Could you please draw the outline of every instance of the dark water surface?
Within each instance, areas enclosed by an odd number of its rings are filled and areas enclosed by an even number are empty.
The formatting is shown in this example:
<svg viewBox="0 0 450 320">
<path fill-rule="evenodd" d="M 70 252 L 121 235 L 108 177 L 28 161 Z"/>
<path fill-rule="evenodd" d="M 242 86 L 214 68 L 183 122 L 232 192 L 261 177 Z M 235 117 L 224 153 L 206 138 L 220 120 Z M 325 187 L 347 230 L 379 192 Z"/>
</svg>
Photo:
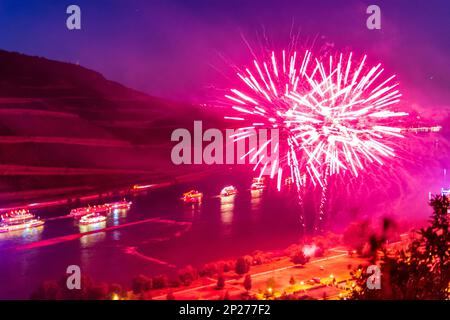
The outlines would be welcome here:
<svg viewBox="0 0 450 320">
<path fill-rule="evenodd" d="M 55 219 L 51 218 L 69 214 L 70 208 L 54 208 L 35 212 L 42 217 L 49 218 L 44 226 L 36 229 L 5 234 L 0 234 L 0 299 L 27 299 L 43 280 L 60 279 L 69 265 L 79 265 L 84 273 L 88 275 L 96 282 L 102 281 L 119 283 L 130 287 L 132 278 L 139 274 L 155 275 L 174 272 L 178 268 L 190 264 L 197 266 L 207 262 L 235 257 L 257 250 L 280 249 L 298 240 L 300 235 L 299 214 L 295 199 L 292 195 L 278 193 L 269 189 L 262 192 L 251 192 L 249 188 L 250 180 L 242 178 L 230 181 L 220 177 L 216 177 L 191 185 L 181 185 L 147 192 L 128 199 L 134 201 L 130 211 L 119 211 L 110 213 L 106 223 L 82 228 L 71 218 Z M 180 201 L 181 194 L 192 187 L 197 188 L 204 193 L 204 201 L 199 205 L 188 205 Z M 237 195 L 224 200 L 217 196 L 222 187 L 231 183 L 235 184 L 240 191 Z M 70 237 L 79 233 L 111 226 L 125 226 L 121 228 L 86 235 L 80 238 Z M 145 223 L 126 225 L 136 221 L 143 221 Z M 47 239 L 58 239 L 50 245 Z"/>
</svg>

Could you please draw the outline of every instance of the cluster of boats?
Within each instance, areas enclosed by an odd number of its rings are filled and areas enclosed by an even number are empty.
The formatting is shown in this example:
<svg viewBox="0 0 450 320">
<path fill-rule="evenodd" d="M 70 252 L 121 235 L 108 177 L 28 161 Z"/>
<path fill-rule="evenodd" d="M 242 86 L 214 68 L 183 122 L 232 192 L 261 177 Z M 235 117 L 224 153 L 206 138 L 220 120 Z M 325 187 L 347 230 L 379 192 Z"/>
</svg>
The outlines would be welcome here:
<svg viewBox="0 0 450 320">
<path fill-rule="evenodd" d="M 1 214 L 0 227 L 0 233 L 12 231 L 20 230 L 42 226 L 45 222 L 34 215 L 27 209 L 21 209 L 19 210 L 14 210 L 2 215 Z"/>
<path fill-rule="evenodd" d="M 79 220 L 79 225 L 86 225 L 98 223 L 106 221 L 107 217 L 107 214 L 116 210 L 128 210 L 131 206 L 132 202 L 124 201 L 118 201 L 120 202 L 107 203 L 99 205 L 78 208 L 71 210 L 70 215 L 71 216 Z M 37 217 L 27 209 L 21 209 L 17 210 L 13 210 L 7 213 L 0 215 L 0 233 L 35 228 L 44 225 L 45 221 Z"/>
<path fill-rule="evenodd" d="M 187 203 L 200 203 L 203 197 L 203 193 L 202 193 L 197 190 L 191 190 L 188 192 L 184 193 L 181 199 Z M 265 179 L 264 177 L 260 178 L 254 178 L 251 185 L 251 190 L 253 191 L 262 190 L 266 188 Z M 235 186 L 230 185 L 223 188 L 220 193 L 220 197 L 224 198 L 229 197 L 235 195 L 238 191 Z"/>
<path fill-rule="evenodd" d="M 116 210 L 128 210 L 131 206 L 132 202 L 124 201 L 115 202 L 72 209 L 69 215 L 78 220 L 80 225 L 85 225 L 94 224 L 106 221 L 108 214 Z M 38 227 L 44 225 L 44 221 L 30 212 L 28 209 L 21 209 L 11 211 L 0 216 L 0 233 Z M 182 200 L 187 203 L 201 203 L 204 194 L 196 190 L 191 190 L 183 194 Z M 235 195 L 238 191 L 235 186 L 230 185 L 223 188 L 220 193 L 220 197 L 226 198 Z M 254 178 L 251 185 L 251 191 L 266 189 L 266 186 L 264 178 Z"/>
<path fill-rule="evenodd" d="M 124 201 L 118 201 L 120 202 L 106 203 L 104 204 L 78 208 L 71 210 L 70 215 L 75 218 L 79 218 L 79 225 L 86 225 L 98 223 L 106 221 L 107 218 L 106 215 L 111 212 L 115 210 L 128 210 L 131 206 L 132 202 Z"/>
</svg>

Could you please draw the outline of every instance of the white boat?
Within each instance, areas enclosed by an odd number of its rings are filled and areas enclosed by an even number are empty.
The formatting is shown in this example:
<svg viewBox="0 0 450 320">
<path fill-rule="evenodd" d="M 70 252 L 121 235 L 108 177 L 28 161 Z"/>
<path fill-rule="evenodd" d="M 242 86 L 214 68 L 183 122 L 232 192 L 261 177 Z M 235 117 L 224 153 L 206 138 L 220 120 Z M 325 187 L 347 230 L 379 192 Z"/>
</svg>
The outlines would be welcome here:
<svg viewBox="0 0 450 320">
<path fill-rule="evenodd" d="M 221 190 L 220 195 L 222 197 L 227 197 L 233 195 L 235 195 L 237 192 L 237 188 L 233 186 L 226 186 Z"/>
<path fill-rule="evenodd" d="M 86 225 L 98 223 L 106 221 L 106 217 L 98 213 L 91 213 L 93 214 L 89 214 L 82 217 L 81 218 L 79 222 L 80 225 Z"/>
<path fill-rule="evenodd" d="M 265 178 L 263 177 L 259 178 L 253 178 L 253 180 L 251 186 L 251 190 L 262 190 L 266 188 L 265 182 Z"/>
<path fill-rule="evenodd" d="M 1 216 L 0 227 L 0 233 L 20 230 L 42 226 L 44 223 L 44 221 L 36 218 L 29 210 L 24 209 L 12 211 L 6 214 Z"/>
<path fill-rule="evenodd" d="M 199 203 L 202 201 L 203 193 L 200 192 L 196 190 L 192 190 L 183 194 L 182 200 L 187 203 Z"/>
<path fill-rule="evenodd" d="M 265 184 L 263 183 L 255 182 L 257 183 L 252 183 L 251 188 L 251 190 L 262 190 L 266 188 Z"/>
<path fill-rule="evenodd" d="M 76 217 L 81 217 L 89 214 L 96 213 L 108 213 L 116 209 L 130 209 L 132 202 L 124 201 L 117 201 L 119 202 L 108 203 L 97 205 L 72 209 L 70 213 L 71 216 Z"/>
</svg>

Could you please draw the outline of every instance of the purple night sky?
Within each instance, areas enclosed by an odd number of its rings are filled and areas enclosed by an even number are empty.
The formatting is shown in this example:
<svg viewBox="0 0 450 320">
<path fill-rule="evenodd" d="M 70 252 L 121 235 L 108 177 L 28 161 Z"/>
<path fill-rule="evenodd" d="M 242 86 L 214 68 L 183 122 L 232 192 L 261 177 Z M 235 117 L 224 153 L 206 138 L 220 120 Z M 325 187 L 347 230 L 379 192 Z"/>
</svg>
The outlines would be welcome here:
<svg viewBox="0 0 450 320">
<path fill-rule="evenodd" d="M 145 1 L 141 0 L 121 1 L 102 0 L 92 1 L 11 1 L 5 0 L 0 2 L 0 48 L 79 64 L 102 73 L 108 78 L 153 95 L 179 100 L 201 100 L 205 92 L 214 86 L 222 87 L 232 70 L 218 57 L 223 56 L 241 66 L 252 60 L 249 49 L 242 39 L 242 34 L 254 46 L 258 46 L 259 40 L 264 33 L 275 51 L 287 47 L 292 24 L 296 34 L 300 29 L 300 41 L 310 41 L 317 36 L 319 44 L 333 43 L 338 50 L 352 51 L 359 56 L 367 52 L 370 63 L 382 62 L 389 73 L 396 73 L 401 81 L 405 101 L 425 107 L 445 107 L 450 97 L 447 89 L 450 84 L 449 60 L 450 54 L 449 28 L 450 4 L 446 1 L 376 1 L 381 8 L 382 30 L 368 30 L 365 22 L 368 16 L 364 11 L 373 1 L 281 1 L 253 1 L 157 0 Z M 65 27 L 66 7 L 70 4 L 80 5 L 82 13 L 82 30 L 70 31 Z"/>
</svg>

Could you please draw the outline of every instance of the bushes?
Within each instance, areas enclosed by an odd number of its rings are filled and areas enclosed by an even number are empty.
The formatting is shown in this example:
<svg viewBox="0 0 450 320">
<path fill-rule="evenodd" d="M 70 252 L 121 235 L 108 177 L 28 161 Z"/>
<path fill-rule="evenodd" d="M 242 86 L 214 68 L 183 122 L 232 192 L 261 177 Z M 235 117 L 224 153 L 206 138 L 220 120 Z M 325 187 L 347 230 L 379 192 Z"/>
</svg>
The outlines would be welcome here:
<svg viewBox="0 0 450 320">
<path fill-rule="evenodd" d="M 219 272 L 219 268 L 218 263 L 207 263 L 209 264 L 205 264 L 202 268 L 199 269 L 198 273 L 200 277 L 211 277 L 218 273 Z"/>
<path fill-rule="evenodd" d="M 343 243 L 348 246 L 354 249 L 360 254 L 361 254 L 368 240 L 368 236 L 374 233 L 370 226 L 368 221 L 361 221 L 359 222 L 354 222 L 350 224 L 344 232 L 343 237 Z"/>
<path fill-rule="evenodd" d="M 152 289 L 152 279 L 147 277 L 143 275 L 138 275 L 138 276 L 132 279 L 132 290 L 134 294 L 140 294 L 144 292 L 147 292 Z"/>
<path fill-rule="evenodd" d="M 235 269 L 235 262 L 233 261 L 230 260 L 226 261 L 221 261 L 218 263 L 219 269 L 219 271 L 227 272 L 231 271 Z"/>
<path fill-rule="evenodd" d="M 44 300 L 99 300 L 110 299 L 113 294 L 125 296 L 123 291 L 120 285 L 114 284 L 109 285 L 104 283 L 97 284 L 93 283 L 89 277 L 82 276 L 81 281 L 81 290 L 69 290 L 66 283 L 67 275 L 65 275 L 58 281 L 46 281 L 41 284 L 38 289 L 31 295 L 31 299 Z"/>
<path fill-rule="evenodd" d="M 284 255 L 287 256 L 291 257 L 292 256 L 298 251 L 302 249 L 302 246 L 298 244 L 292 244 L 284 250 Z"/>
<path fill-rule="evenodd" d="M 225 286 L 225 280 L 223 275 L 221 273 L 218 278 L 216 287 L 218 290 L 222 290 Z"/>
<path fill-rule="evenodd" d="M 88 292 L 87 297 L 88 300 L 102 300 L 108 298 L 109 298 L 110 295 L 108 293 L 108 285 L 104 284 L 99 284 L 101 285 L 96 285 L 91 288 Z"/>
<path fill-rule="evenodd" d="M 63 298 L 59 296 L 60 292 L 60 289 L 57 281 L 44 281 L 39 287 L 37 291 L 32 294 L 32 299 L 45 300 L 53 300 L 59 299 Z"/>
<path fill-rule="evenodd" d="M 252 287 L 252 281 L 250 273 L 249 275 L 248 273 L 245 277 L 243 285 L 244 285 L 244 288 L 248 291 L 250 291 Z"/>
<path fill-rule="evenodd" d="M 180 281 L 183 285 L 188 286 L 195 280 L 197 280 L 199 275 L 198 276 L 198 271 L 190 265 L 188 265 L 188 266 L 180 270 L 179 271 L 178 273 Z"/>
<path fill-rule="evenodd" d="M 181 286 L 181 281 L 177 278 L 173 278 L 169 280 L 168 286 L 172 288 L 175 288 Z"/>
<path fill-rule="evenodd" d="M 315 257 L 323 257 L 325 253 L 325 249 L 323 244 L 318 242 L 317 247 L 314 254 Z"/>
<path fill-rule="evenodd" d="M 255 265 L 259 265 L 270 262 L 273 260 L 272 253 L 266 253 L 258 250 L 258 251 L 253 252 L 252 257 L 252 264 Z"/>
<path fill-rule="evenodd" d="M 368 281 L 373 281 L 372 275 L 358 265 L 358 269 L 351 273 L 354 283 L 348 298 L 358 300 L 372 299 L 377 300 L 448 300 L 450 296 L 449 292 L 450 276 L 450 228 L 450 216 L 448 212 L 450 205 L 448 197 L 438 195 L 433 197 L 429 203 L 433 208 L 433 213 L 427 226 L 418 230 L 417 238 L 411 240 L 407 247 L 398 249 L 390 248 L 386 242 L 389 230 L 389 223 L 384 222 L 383 232 L 379 238 L 370 237 L 369 241 L 371 248 L 366 250 L 374 253 L 370 263 L 378 265 L 381 273 L 381 288 L 373 291 L 368 285 Z"/>
<path fill-rule="evenodd" d="M 304 265 L 305 264 L 309 261 L 309 257 L 304 254 L 304 249 L 302 245 L 294 244 L 290 246 L 285 250 L 285 254 L 289 256 L 294 264 Z"/>
<path fill-rule="evenodd" d="M 299 249 L 298 250 L 292 253 L 291 258 L 292 262 L 297 265 L 302 265 L 306 264 L 309 260 L 309 257 L 305 256 L 303 250 Z"/>
<path fill-rule="evenodd" d="M 236 262 L 235 271 L 238 275 L 242 275 L 248 273 L 250 266 L 248 259 L 246 261 L 245 257 L 239 257 Z"/>
<path fill-rule="evenodd" d="M 167 276 L 163 275 L 160 275 L 153 278 L 153 289 L 161 289 L 166 288 L 168 284 L 168 280 Z"/>
<path fill-rule="evenodd" d="M 124 297 L 128 294 L 127 293 L 120 284 L 116 284 L 114 283 L 110 285 L 108 289 L 108 299 L 112 299 L 117 296 Z"/>
</svg>

